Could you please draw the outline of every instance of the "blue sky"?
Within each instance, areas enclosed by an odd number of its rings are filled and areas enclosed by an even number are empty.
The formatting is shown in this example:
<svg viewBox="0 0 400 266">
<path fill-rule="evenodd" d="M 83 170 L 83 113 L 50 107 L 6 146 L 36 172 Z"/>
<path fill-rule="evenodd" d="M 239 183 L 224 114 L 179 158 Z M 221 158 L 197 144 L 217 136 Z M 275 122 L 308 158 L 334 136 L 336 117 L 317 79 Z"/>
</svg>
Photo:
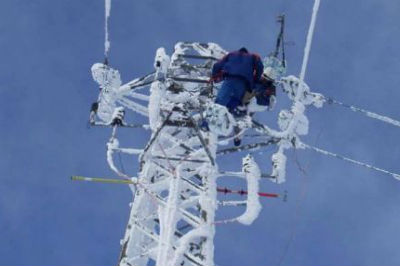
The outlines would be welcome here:
<svg viewBox="0 0 400 266">
<path fill-rule="evenodd" d="M 89 71 L 92 64 L 103 60 L 104 26 L 104 1 L 26 0 L 3 0 L 0 12 L 0 109 L 1 184 L 0 189 L 0 265 L 61 265 L 115 265 L 119 254 L 119 241 L 123 235 L 128 217 L 131 194 L 127 187 L 98 184 L 72 183 L 68 177 L 73 174 L 114 177 L 106 164 L 105 145 L 111 130 L 86 128 L 88 111 L 98 92 Z M 288 152 L 287 182 L 280 186 L 267 183 L 262 184 L 263 190 L 271 192 L 289 191 L 289 199 L 287 203 L 277 200 L 265 200 L 261 216 L 249 228 L 239 224 L 218 226 L 215 241 L 215 257 L 217 265 L 276 265 L 295 230 L 295 234 L 282 265 L 398 265 L 400 240 L 399 217 L 400 183 L 393 178 L 309 151 Z M 113 0 L 110 22 L 110 64 L 120 70 L 124 82 L 152 71 L 155 50 L 162 45 L 170 54 L 176 41 L 216 42 L 228 50 L 244 46 L 262 55 L 268 54 L 273 48 L 278 28 L 274 17 L 284 11 L 287 16 L 286 39 L 296 44 L 287 47 L 288 73 L 298 76 L 313 0 L 272 0 L 268 1 L 208 0 L 141 1 Z M 352 104 L 399 119 L 400 52 L 398 48 L 400 39 L 400 2 L 391 0 L 374 0 L 332 1 L 322 0 L 306 80 L 313 90 Z M 311 144 L 400 173 L 398 135 L 400 129 L 361 116 L 339 107 L 327 106 L 322 109 L 309 108 L 307 112 L 310 123 L 310 133 L 303 140 Z M 149 136 L 143 131 L 126 131 L 121 133 L 125 143 L 143 147 Z M 255 155 L 263 171 L 269 172 L 272 148 Z M 234 169 L 241 156 L 220 159 L 221 168 Z M 275 127 L 277 111 L 259 115 Z M 124 163 L 133 173 L 136 169 L 137 158 L 124 158 Z M 277 109 L 285 107 L 286 96 L 279 92 Z M 295 156 L 308 173 L 302 175 L 295 162 Z"/>
</svg>

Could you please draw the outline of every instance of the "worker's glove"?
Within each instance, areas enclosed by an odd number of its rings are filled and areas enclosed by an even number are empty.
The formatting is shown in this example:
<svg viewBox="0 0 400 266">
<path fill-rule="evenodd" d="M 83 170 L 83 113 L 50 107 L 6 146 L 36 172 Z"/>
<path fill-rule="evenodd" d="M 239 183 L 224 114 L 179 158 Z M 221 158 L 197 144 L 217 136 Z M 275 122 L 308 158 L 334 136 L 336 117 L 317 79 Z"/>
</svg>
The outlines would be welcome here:
<svg viewBox="0 0 400 266">
<path fill-rule="evenodd" d="M 266 95 L 274 95 L 275 97 L 276 93 L 276 88 L 273 84 L 273 86 L 268 87 L 266 91 Z"/>
<path fill-rule="evenodd" d="M 222 81 L 224 76 L 224 72 L 222 71 L 219 72 L 213 75 L 212 76 L 209 81 L 211 84 L 211 82 L 218 83 Z"/>
<path fill-rule="evenodd" d="M 276 102 L 276 96 L 272 95 L 271 95 L 269 100 L 268 111 L 272 111 L 274 109 Z"/>
<path fill-rule="evenodd" d="M 211 82 L 218 83 L 222 81 L 223 79 L 221 75 L 216 75 L 210 78 L 212 79 L 209 80 L 210 84 Z"/>
</svg>

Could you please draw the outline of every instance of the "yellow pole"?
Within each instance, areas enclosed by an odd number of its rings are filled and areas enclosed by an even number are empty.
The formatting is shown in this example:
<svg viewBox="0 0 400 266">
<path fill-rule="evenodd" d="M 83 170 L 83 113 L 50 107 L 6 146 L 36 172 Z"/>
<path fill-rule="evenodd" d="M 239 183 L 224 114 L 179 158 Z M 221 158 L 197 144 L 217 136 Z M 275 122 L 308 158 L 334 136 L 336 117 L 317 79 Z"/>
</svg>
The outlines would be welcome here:
<svg viewBox="0 0 400 266">
<path fill-rule="evenodd" d="M 71 180 L 76 181 L 83 181 L 94 182 L 103 183 L 122 184 L 136 184 L 131 180 L 118 179 L 102 178 L 87 177 L 81 176 L 71 176 Z"/>
</svg>

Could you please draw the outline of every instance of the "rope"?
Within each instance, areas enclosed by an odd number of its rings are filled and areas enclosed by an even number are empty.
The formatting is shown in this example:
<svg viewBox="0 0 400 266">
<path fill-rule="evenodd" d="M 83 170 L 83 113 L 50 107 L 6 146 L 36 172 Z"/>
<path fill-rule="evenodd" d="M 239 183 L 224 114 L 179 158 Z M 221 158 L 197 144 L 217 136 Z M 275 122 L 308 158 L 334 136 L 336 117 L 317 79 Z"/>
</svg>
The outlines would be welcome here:
<svg viewBox="0 0 400 266">
<path fill-rule="evenodd" d="M 122 173 L 126 174 L 126 173 L 123 163 L 121 156 L 121 152 L 118 152 L 118 156 L 122 171 Z"/>
<path fill-rule="evenodd" d="M 282 264 L 287 256 L 287 255 L 294 240 L 296 234 L 298 221 L 300 217 L 301 213 L 301 207 L 303 202 L 305 201 L 307 193 L 306 193 L 308 186 L 307 188 L 306 178 L 308 178 L 307 168 L 310 166 L 310 161 L 306 167 L 302 167 L 297 157 L 297 151 L 295 147 L 294 152 L 294 159 L 298 167 L 299 171 L 303 174 L 305 179 L 304 180 L 301 184 L 300 193 L 299 198 L 296 205 L 293 221 L 291 228 L 290 236 L 283 252 L 277 264 L 278 266 L 282 265 Z M 322 133 L 323 128 L 321 128 L 321 129 L 315 140 L 315 146 L 319 140 Z"/>
<path fill-rule="evenodd" d="M 166 153 L 161 144 L 157 141 L 158 145 L 162 152 L 164 156 L 167 160 L 167 162 L 170 168 L 171 172 L 173 175 L 173 176 L 177 177 L 176 174 L 176 167 L 174 167 L 169 159 L 168 155 Z M 181 161 L 178 162 L 177 166 L 179 166 L 181 164 L 182 158 Z"/>
<path fill-rule="evenodd" d="M 281 256 L 277 264 L 279 266 L 281 266 L 287 256 L 287 255 L 294 240 L 296 233 L 297 229 L 298 221 L 301 215 L 301 208 L 307 194 L 307 186 L 306 179 L 304 179 L 304 180 L 301 184 L 300 195 L 296 205 L 295 210 L 294 216 L 289 239 Z M 304 168 L 300 168 L 300 172 L 302 172 L 304 176 L 304 177 L 308 177 L 308 175 Z"/>
</svg>

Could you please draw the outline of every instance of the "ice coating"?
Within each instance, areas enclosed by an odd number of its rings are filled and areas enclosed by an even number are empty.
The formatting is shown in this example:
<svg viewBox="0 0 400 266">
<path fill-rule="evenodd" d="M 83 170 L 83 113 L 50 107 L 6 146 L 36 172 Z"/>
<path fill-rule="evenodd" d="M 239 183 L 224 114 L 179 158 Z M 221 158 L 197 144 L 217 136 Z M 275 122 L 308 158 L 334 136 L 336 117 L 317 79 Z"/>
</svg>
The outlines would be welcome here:
<svg viewBox="0 0 400 266">
<path fill-rule="evenodd" d="M 309 86 L 305 83 L 303 81 L 303 94 L 299 97 L 299 101 L 300 101 L 305 105 L 312 105 L 318 108 L 322 107 L 326 100 L 322 94 L 316 93 L 311 92 Z M 283 86 L 284 92 L 286 92 L 289 98 L 289 99 L 294 100 L 297 94 L 298 88 L 299 88 L 300 80 L 296 77 L 292 75 L 291 75 L 281 79 L 281 83 Z"/>
<path fill-rule="evenodd" d="M 283 149 L 279 149 L 279 151 L 278 152 L 273 154 L 271 159 L 272 159 L 273 166 L 272 173 L 271 175 L 275 177 L 275 181 L 280 184 L 281 183 L 285 182 L 286 174 L 286 157 L 283 152 Z"/>
<path fill-rule="evenodd" d="M 226 107 L 218 104 L 210 103 L 209 103 L 206 108 L 204 115 L 204 117 L 208 123 L 210 130 L 218 135 L 226 136 L 230 135 L 233 129 L 233 125 L 235 124 L 235 120 L 231 114 L 229 112 Z"/>
<path fill-rule="evenodd" d="M 121 85 L 121 80 L 119 72 L 117 70 L 113 69 L 106 65 L 101 63 L 95 63 L 91 69 L 93 79 L 97 82 L 101 90 L 99 95 L 98 102 L 99 105 L 97 113 L 99 118 L 106 123 L 110 123 L 112 119 L 112 116 L 117 105 L 118 94 L 118 90 Z"/>
<path fill-rule="evenodd" d="M 119 71 L 112 68 L 102 63 L 95 63 L 91 68 L 92 75 L 93 79 L 97 82 L 102 89 L 112 90 L 113 89 L 118 89 L 121 85 L 122 82 L 121 79 Z"/>
<path fill-rule="evenodd" d="M 107 58 L 109 51 L 110 47 L 109 34 L 108 25 L 108 21 L 110 16 L 111 6 L 111 0 L 105 0 L 105 44 L 104 42 L 105 51 L 104 53 Z"/>
<path fill-rule="evenodd" d="M 161 102 L 165 95 L 166 87 L 164 82 L 157 80 L 151 84 L 150 91 L 150 95 L 148 107 L 149 111 L 149 121 L 151 129 L 154 130 L 157 128 L 160 122 L 160 110 Z M 156 53 L 154 62 L 154 66 L 156 70 L 156 78 L 160 79 L 164 78 L 167 72 L 168 67 L 170 63 L 170 59 L 168 55 L 166 55 L 164 48 L 159 48 Z"/>
<path fill-rule="evenodd" d="M 245 212 L 241 216 L 236 219 L 243 224 L 248 225 L 252 224 L 254 220 L 256 220 L 262 208 L 259 198 L 258 191 L 259 193 L 259 181 L 261 174 L 260 170 L 257 164 L 254 159 L 251 155 L 247 155 L 247 156 L 243 158 L 243 171 L 245 175 L 247 182 L 248 186 L 248 194 L 246 204 L 247 207 Z"/>
</svg>

